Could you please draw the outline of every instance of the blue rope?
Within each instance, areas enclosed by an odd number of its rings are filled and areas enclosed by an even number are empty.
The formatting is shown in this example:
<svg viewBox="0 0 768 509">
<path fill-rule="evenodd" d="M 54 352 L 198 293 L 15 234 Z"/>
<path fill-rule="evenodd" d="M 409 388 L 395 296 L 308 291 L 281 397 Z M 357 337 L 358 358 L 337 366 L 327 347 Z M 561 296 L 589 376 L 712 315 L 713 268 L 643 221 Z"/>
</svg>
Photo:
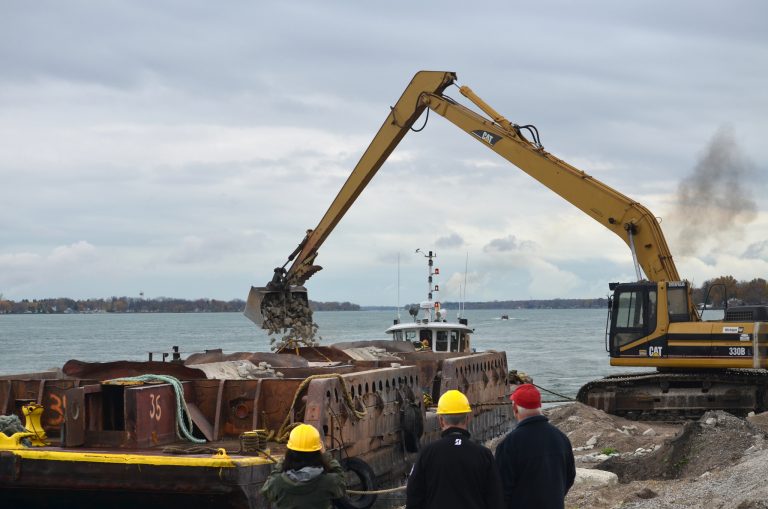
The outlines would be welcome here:
<svg viewBox="0 0 768 509">
<path fill-rule="evenodd" d="M 131 377 L 118 378 L 106 381 L 103 383 L 117 382 L 147 382 L 160 381 L 170 384 L 174 389 L 176 397 L 176 434 L 179 439 L 185 438 L 194 443 L 206 443 L 206 439 L 199 439 L 193 436 L 191 431 L 193 427 L 193 423 L 183 395 L 183 389 L 180 380 L 172 376 L 147 374 Z"/>
</svg>

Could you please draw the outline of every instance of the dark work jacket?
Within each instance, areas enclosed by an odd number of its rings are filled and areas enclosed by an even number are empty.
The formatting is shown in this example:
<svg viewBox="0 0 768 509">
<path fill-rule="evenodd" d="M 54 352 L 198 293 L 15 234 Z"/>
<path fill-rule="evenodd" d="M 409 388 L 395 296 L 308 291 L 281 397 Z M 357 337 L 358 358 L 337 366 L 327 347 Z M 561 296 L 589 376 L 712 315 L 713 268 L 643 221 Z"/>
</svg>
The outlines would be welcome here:
<svg viewBox="0 0 768 509">
<path fill-rule="evenodd" d="M 425 446 L 419 454 L 408 479 L 406 509 L 501 509 L 503 505 L 500 480 L 492 454 L 488 449 L 472 441 L 469 432 L 463 429 L 452 427 L 443 431 L 440 439 Z"/>
<path fill-rule="evenodd" d="M 575 465 L 571 444 L 568 438 L 541 414 L 523 419 L 502 441 L 497 447 L 495 457 L 502 481 L 507 509 L 563 509 L 565 496 L 573 484 L 575 476 Z"/>
<path fill-rule="evenodd" d="M 261 489 L 262 495 L 273 504 L 274 509 L 332 509 L 332 499 L 340 498 L 345 495 L 345 483 L 343 470 L 337 460 L 328 457 L 331 470 L 306 481 L 297 481 L 291 478 L 282 468 L 282 463 L 278 463 L 271 473 Z"/>
</svg>

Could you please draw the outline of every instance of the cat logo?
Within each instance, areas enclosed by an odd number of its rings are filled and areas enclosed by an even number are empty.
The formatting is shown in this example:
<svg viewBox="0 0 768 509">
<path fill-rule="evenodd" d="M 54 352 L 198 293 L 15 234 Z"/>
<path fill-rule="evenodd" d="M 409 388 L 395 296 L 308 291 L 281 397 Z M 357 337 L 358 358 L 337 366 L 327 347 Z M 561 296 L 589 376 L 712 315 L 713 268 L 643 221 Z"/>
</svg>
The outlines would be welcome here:
<svg viewBox="0 0 768 509">
<path fill-rule="evenodd" d="M 662 346 L 651 346 L 649 347 L 648 356 L 651 357 L 662 357 Z"/>
<path fill-rule="evenodd" d="M 471 133 L 481 140 L 487 143 L 492 146 L 501 139 L 501 137 L 488 132 L 484 130 L 476 130 Z"/>
</svg>

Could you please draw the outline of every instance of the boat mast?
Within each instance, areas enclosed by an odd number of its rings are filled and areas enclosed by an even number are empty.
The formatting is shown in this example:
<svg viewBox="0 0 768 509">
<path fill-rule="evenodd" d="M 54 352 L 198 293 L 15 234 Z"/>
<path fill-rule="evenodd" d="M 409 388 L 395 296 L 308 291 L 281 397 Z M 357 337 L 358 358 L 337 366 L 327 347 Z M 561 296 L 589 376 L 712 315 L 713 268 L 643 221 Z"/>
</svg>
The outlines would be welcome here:
<svg viewBox="0 0 768 509">
<path fill-rule="evenodd" d="M 433 276 L 439 275 L 439 268 L 434 267 L 434 260 L 437 256 L 437 254 L 430 250 L 427 255 L 419 249 L 415 252 L 422 253 L 428 260 L 428 287 L 428 300 L 422 303 L 420 307 L 424 310 L 425 316 L 430 322 L 438 320 L 440 316 L 440 304 L 439 299 L 435 294 L 439 294 L 439 285 L 435 284 L 433 286 Z"/>
</svg>

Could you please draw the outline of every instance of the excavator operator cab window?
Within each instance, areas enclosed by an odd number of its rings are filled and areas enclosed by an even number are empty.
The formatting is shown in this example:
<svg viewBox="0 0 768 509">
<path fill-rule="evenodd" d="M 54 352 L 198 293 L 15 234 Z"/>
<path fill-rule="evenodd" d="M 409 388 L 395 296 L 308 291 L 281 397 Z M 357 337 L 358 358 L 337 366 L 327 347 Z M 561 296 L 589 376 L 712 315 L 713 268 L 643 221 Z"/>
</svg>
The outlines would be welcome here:
<svg viewBox="0 0 768 509">
<path fill-rule="evenodd" d="M 690 320 L 689 314 L 688 297 L 688 291 L 687 286 L 673 286 L 671 282 L 668 286 L 668 290 L 667 294 L 668 302 L 669 322 L 685 322 Z"/>
<path fill-rule="evenodd" d="M 617 290 L 613 300 L 611 340 L 612 350 L 618 354 L 618 348 L 650 334 L 656 328 L 656 313 L 657 293 L 656 288 L 647 285 L 637 286 Z"/>
</svg>

